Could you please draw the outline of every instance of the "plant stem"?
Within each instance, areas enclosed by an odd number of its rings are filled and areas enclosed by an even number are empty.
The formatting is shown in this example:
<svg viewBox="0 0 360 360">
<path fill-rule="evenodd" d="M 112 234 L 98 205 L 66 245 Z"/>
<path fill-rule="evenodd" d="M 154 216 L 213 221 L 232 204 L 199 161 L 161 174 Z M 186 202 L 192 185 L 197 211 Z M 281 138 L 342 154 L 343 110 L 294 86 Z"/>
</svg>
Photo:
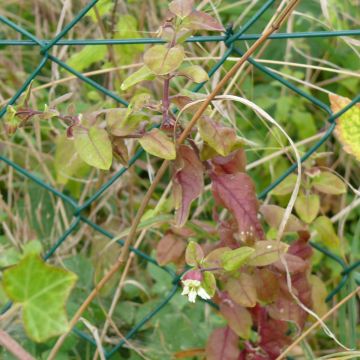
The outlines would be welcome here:
<svg viewBox="0 0 360 360">
<path fill-rule="evenodd" d="M 0 346 L 4 348 L 12 354 L 18 359 L 25 360 L 35 360 L 23 347 L 6 332 L 2 330 L 0 330 Z"/>
<path fill-rule="evenodd" d="M 120 255 L 116 262 L 109 271 L 100 281 L 95 287 L 73 317 L 69 325 L 69 330 L 60 337 L 51 351 L 47 360 L 53 360 L 68 334 L 80 318 L 82 314 L 94 299 L 103 287 L 121 267 L 126 257 L 128 256 L 129 248 L 135 237 L 138 225 L 150 199 L 153 193 L 169 165 L 169 161 L 165 160 L 162 164 L 157 173 L 140 206 L 125 242 Z M 194 126 L 211 102 L 226 84 L 228 80 L 232 78 L 245 61 L 257 50 L 260 45 L 264 43 L 271 34 L 275 32 L 293 11 L 299 0 L 291 0 L 280 15 L 262 35 L 244 54 L 239 60 L 220 81 L 212 92 L 208 96 L 195 113 L 186 127 L 177 140 L 177 145 L 182 144 L 186 139 Z"/>
<path fill-rule="evenodd" d="M 163 89 L 162 108 L 163 119 L 162 123 L 162 127 L 166 127 L 170 125 L 169 116 L 169 111 L 170 103 L 169 99 L 170 87 L 170 78 L 168 77 L 167 76 L 164 80 Z"/>
</svg>

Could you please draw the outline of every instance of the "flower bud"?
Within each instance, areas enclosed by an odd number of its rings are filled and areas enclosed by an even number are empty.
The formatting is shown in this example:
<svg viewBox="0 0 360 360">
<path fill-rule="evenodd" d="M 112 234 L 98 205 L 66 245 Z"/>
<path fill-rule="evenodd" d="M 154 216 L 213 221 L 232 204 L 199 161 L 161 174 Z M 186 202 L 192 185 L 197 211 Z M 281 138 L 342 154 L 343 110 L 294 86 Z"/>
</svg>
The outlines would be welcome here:
<svg viewBox="0 0 360 360">
<path fill-rule="evenodd" d="M 198 270 L 191 270 L 184 274 L 184 277 L 183 275 L 182 280 L 196 280 L 200 282 L 202 282 L 203 278 L 202 272 Z"/>
</svg>

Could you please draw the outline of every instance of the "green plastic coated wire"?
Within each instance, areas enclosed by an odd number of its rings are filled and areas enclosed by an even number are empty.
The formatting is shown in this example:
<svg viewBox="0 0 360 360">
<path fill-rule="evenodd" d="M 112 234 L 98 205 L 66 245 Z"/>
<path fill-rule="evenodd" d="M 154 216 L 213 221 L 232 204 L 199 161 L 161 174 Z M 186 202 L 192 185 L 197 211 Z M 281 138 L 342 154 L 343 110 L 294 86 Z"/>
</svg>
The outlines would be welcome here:
<svg viewBox="0 0 360 360">
<path fill-rule="evenodd" d="M 53 46 L 74 45 L 114 45 L 151 44 L 166 43 L 161 38 L 124 39 L 79 39 L 71 40 L 62 38 L 97 4 L 98 0 L 91 0 L 52 40 L 41 40 L 4 16 L 0 16 L 0 22 L 11 28 L 26 38 L 18 40 L 0 39 L 0 46 L 38 46 L 43 57 L 40 62 L 7 104 L 0 112 L 0 119 L 6 112 L 7 106 L 13 105 L 42 70 L 50 62 L 54 62 L 101 93 L 109 97 L 121 105 L 128 106 L 127 102 L 119 96 L 71 67 L 61 60 L 49 53 Z M 122 168 L 118 171 L 90 197 L 81 205 L 74 199 L 48 184 L 41 179 L 1 154 L 0 159 L 17 172 L 64 201 L 72 207 L 74 218 L 72 223 L 52 246 L 44 256 L 44 260 L 49 259 L 67 238 L 83 223 L 110 239 L 114 239 L 114 235 L 109 232 L 86 217 L 83 212 L 117 181 L 144 153 L 143 149 L 139 149 L 129 161 L 128 166 Z M 257 40 L 262 34 L 244 34 L 273 5 L 276 0 L 268 0 L 260 8 L 235 34 L 230 26 L 225 34 L 220 36 L 193 36 L 185 41 L 190 42 L 223 42 L 228 47 L 224 54 L 209 72 L 209 78 L 224 64 L 232 53 L 242 56 L 243 52 L 235 46 L 235 42 Z M 353 106 L 360 101 L 360 94 L 343 109 L 334 115 L 329 106 L 313 96 L 305 92 L 252 58 L 247 60 L 261 72 L 266 74 L 304 98 L 324 111 L 328 117 L 329 126 L 323 137 L 300 158 L 302 162 L 311 156 L 332 134 L 335 128 L 335 120 Z M 166 297 L 150 312 L 126 334 L 124 338 L 110 350 L 105 350 L 104 354 L 107 359 L 114 355 L 122 346 L 162 309 L 170 302 L 177 292 L 182 274 L 177 274 L 169 267 L 159 265 L 155 259 L 138 249 L 130 247 L 130 251 L 146 261 L 160 268 L 170 276 L 174 286 Z M 273 40 L 306 38 L 324 38 L 342 36 L 360 36 L 360 30 L 339 30 L 337 31 L 323 31 L 288 33 L 274 33 L 268 38 Z M 326 301 L 330 301 L 342 288 L 346 283 L 351 272 L 360 266 L 360 261 L 348 265 L 339 257 L 317 243 L 311 242 L 313 247 L 336 262 L 342 267 L 341 280 L 328 296 Z M 296 169 L 297 164 L 293 164 L 277 179 L 259 194 L 258 198 L 262 199 Z M 92 337 L 74 327 L 73 332 L 89 343 L 96 347 L 96 342 Z M 191 91 L 198 92 L 206 83 L 204 82 L 194 87 Z M 0 312 L 4 313 L 11 307 L 11 303 L 7 303 Z M 119 246 L 123 246 L 124 241 L 120 239 L 116 241 Z M 211 306 L 217 307 L 217 305 L 209 302 Z"/>
</svg>

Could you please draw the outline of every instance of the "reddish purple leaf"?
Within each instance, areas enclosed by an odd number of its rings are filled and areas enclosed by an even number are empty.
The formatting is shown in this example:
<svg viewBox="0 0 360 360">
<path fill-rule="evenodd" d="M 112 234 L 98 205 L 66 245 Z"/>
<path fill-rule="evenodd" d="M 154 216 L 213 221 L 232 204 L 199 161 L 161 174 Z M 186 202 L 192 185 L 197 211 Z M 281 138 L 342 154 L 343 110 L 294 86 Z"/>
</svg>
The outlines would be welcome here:
<svg viewBox="0 0 360 360">
<path fill-rule="evenodd" d="M 295 255 L 308 262 L 309 262 L 313 252 L 312 248 L 308 242 L 310 238 L 310 234 L 306 231 L 301 231 L 303 232 L 299 232 L 299 238 L 293 243 L 291 245 L 288 250 L 288 253 L 291 254 Z"/>
<path fill-rule="evenodd" d="M 171 262 L 176 262 L 182 257 L 186 247 L 186 242 L 182 239 L 171 232 L 167 232 L 157 245 L 157 262 L 162 266 L 167 264 Z"/>
<path fill-rule="evenodd" d="M 242 272 L 238 278 L 232 278 L 228 279 L 225 285 L 225 288 L 229 295 L 232 300 L 236 303 L 242 306 L 247 307 L 255 307 L 257 300 L 257 295 L 255 281 L 256 280 L 253 276 L 246 273 Z"/>
<path fill-rule="evenodd" d="M 222 25 L 214 18 L 206 13 L 200 11 L 194 10 L 185 20 L 185 26 L 193 30 L 200 30 L 219 31 L 223 31 L 224 29 Z"/>
<path fill-rule="evenodd" d="M 219 328 L 214 330 L 210 336 L 207 343 L 206 350 L 206 360 L 237 360 L 240 353 L 238 346 L 238 336 L 228 327 L 223 328 Z"/>
<path fill-rule="evenodd" d="M 276 359 L 281 353 L 286 346 L 291 343 L 291 337 L 287 336 L 288 330 L 288 325 L 286 322 L 272 319 L 267 317 L 266 314 L 266 318 L 258 324 L 260 339 L 260 344 L 259 344 L 262 348 L 268 355 L 267 359 Z"/>
<path fill-rule="evenodd" d="M 301 308 L 289 292 L 286 280 L 286 275 L 283 274 L 280 281 L 281 289 L 279 296 L 274 304 L 269 305 L 268 309 L 270 316 L 274 319 L 294 322 L 301 330 L 304 326 L 308 315 L 306 311 Z M 311 286 L 308 281 L 306 271 L 291 275 L 292 285 L 292 289 L 294 293 L 298 298 L 306 307 L 311 308 L 312 304 L 311 293 Z"/>
<path fill-rule="evenodd" d="M 212 190 L 216 201 L 220 204 L 225 207 L 233 213 L 237 221 L 240 233 L 244 232 L 244 237 L 256 237 L 259 239 L 264 239 L 264 233 L 257 215 L 258 203 L 256 196 L 254 183 L 250 177 L 245 173 L 227 174 L 218 175 L 214 173 L 212 175 Z"/>
<path fill-rule="evenodd" d="M 250 312 L 245 308 L 228 300 L 220 303 L 220 311 L 221 313 L 227 321 L 229 326 L 236 334 L 242 338 L 247 339 L 250 337 L 252 324 L 252 318 Z"/>
<path fill-rule="evenodd" d="M 180 227 L 184 225 L 188 217 L 192 201 L 196 199 L 203 191 L 203 168 L 202 164 L 194 150 L 190 147 L 186 145 L 180 145 L 175 163 L 175 172 L 173 182 L 174 182 L 173 187 L 176 212 L 176 224 Z"/>
<path fill-rule="evenodd" d="M 279 293 L 279 280 L 277 275 L 272 271 L 265 268 L 260 269 L 256 269 L 255 274 L 256 279 L 255 283 L 257 295 L 257 299 L 261 302 L 267 304 L 275 301 Z"/>
<path fill-rule="evenodd" d="M 268 306 L 268 310 L 271 317 L 276 320 L 289 321 L 294 323 L 301 329 L 305 323 L 307 315 L 305 311 L 296 303 L 294 299 L 290 297 L 284 292 L 280 292 L 279 296 L 275 303 Z"/>
<path fill-rule="evenodd" d="M 284 259 L 286 263 L 288 269 L 290 273 L 294 273 L 303 272 L 307 267 L 307 262 L 304 261 L 301 257 L 288 253 L 284 254 L 283 255 Z M 275 268 L 282 272 L 286 272 L 286 269 L 282 259 L 280 259 L 274 263 Z"/>
<path fill-rule="evenodd" d="M 230 249 L 235 249 L 239 247 L 240 244 L 238 242 L 235 238 L 234 235 L 236 234 L 237 230 L 237 226 L 236 222 L 232 219 L 229 221 L 225 221 L 221 222 L 219 228 L 220 242 L 219 246 L 226 246 L 232 248 Z"/>
<path fill-rule="evenodd" d="M 244 149 L 241 148 L 224 157 L 220 156 L 216 156 L 212 161 L 215 166 L 215 172 L 219 174 L 223 173 L 230 174 L 241 172 L 245 172 L 246 168 L 246 157 Z"/>
</svg>

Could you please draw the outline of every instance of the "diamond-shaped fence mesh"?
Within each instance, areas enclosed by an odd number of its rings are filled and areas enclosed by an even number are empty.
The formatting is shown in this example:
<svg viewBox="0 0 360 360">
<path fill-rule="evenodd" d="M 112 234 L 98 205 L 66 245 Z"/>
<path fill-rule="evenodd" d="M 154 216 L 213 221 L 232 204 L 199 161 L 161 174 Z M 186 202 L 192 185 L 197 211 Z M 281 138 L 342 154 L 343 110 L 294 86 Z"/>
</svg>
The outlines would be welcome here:
<svg viewBox="0 0 360 360">
<path fill-rule="evenodd" d="M 4 108 L 0 112 L 0 118 L 5 114 L 7 106 L 14 104 L 21 95 L 27 88 L 33 79 L 37 77 L 48 62 L 54 62 L 101 93 L 111 98 L 120 104 L 127 106 L 127 102 L 116 94 L 71 67 L 50 53 L 53 46 L 72 45 L 117 45 L 166 43 L 160 38 L 93 40 L 67 40 L 63 38 L 96 4 L 99 0 L 93 0 L 82 9 L 72 21 L 68 24 L 51 40 L 44 41 L 39 39 L 22 27 L 5 17 L 0 15 L 0 22 L 8 26 L 23 36 L 24 40 L 16 40 L 0 39 L 0 45 L 11 46 L 38 46 L 42 58 L 40 62 Z M 113 239 L 114 235 L 84 216 L 83 212 L 117 181 L 139 158 L 145 150 L 140 149 L 130 160 L 127 167 L 123 167 L 116 173 L 91 196 L 85 201 L 81 203 L 50 185 L 26 169 L 21 167 L 7 157 L 0 155 L 0 160 L 22 175 L 59 198 L 72 207 L 74 220 L 69 227 L 46 253 L 43 259 L 48 260 L 75 229 L 84 224 L 89 226 L 109 239 Z M 248 22 L 247 22 L 235 33 L 230 26 L 223 36 L 192 36 L 186 42 L 224 42 L 228 49 L 221 58 L 209 72 L 210 77 L 225 63 L 231 54 L 242 56 L 243 52 L 235 46 L 237 41 L 254 40 L 259 38 L 261 34 L 244 34 L 273 4 L 276 0 L 268 0 L 263 5 Z M 360 95 L 356 96 L 347 106 L 337 113 L 333 113 L 328 105 L 297 87 L 257 61 L 253 58 L 248 58 L 248 62 L 259 70 L 323 110 L 328 114 L 328 121 L 330 125 L 320 140 L 307 151 L 301 158 L 301 163 L 307 159 L 325 142 L 330 138 L 335 128 L 335 120 L 353 106 L 360 101 Z M 159 267 L 171 277 L 173 285 L 172 289 L 162 301 L 127 333 L 121 341 L 112 348 L 104 351 L 106 358 L 110 358 L 145 324 L 170 302 L 179 288 L 180 276 L 168 267 L 159 265 L 155 259 L 140 250 L 131 247 L 130 250 L 143 259 Z M 348 265 L 338 256 L 316 243 L 310 242 L 313 247 L 342 266 L 341 280 L 326 298 L 327 302 L 339 293 L 349 278 L 350 273 L 360 265 L 360 260 Z M 325 31 L 290 33 L 276 33 L 270 36 L 269 39 L 284 39 L 347 36 L 360 36 L 360 30 L 345 30 L 343 31 Z M 266 195 L 296 169 L 297 164 L 292 164 L 281 176 L 258 195 L 258 199 L 263 199 Z M 74 327 L 73 331 L 80 337 L 96 346 L 95 339 Z M 8 311 L 13 304 L 9 303 L 2 309 L 1 313 Z M 201 83 L 191 91 L 197 92 L 205 85 Z M 119 247 L 123 245 L 123 240 L 117 240 Z"/>
</svg>

